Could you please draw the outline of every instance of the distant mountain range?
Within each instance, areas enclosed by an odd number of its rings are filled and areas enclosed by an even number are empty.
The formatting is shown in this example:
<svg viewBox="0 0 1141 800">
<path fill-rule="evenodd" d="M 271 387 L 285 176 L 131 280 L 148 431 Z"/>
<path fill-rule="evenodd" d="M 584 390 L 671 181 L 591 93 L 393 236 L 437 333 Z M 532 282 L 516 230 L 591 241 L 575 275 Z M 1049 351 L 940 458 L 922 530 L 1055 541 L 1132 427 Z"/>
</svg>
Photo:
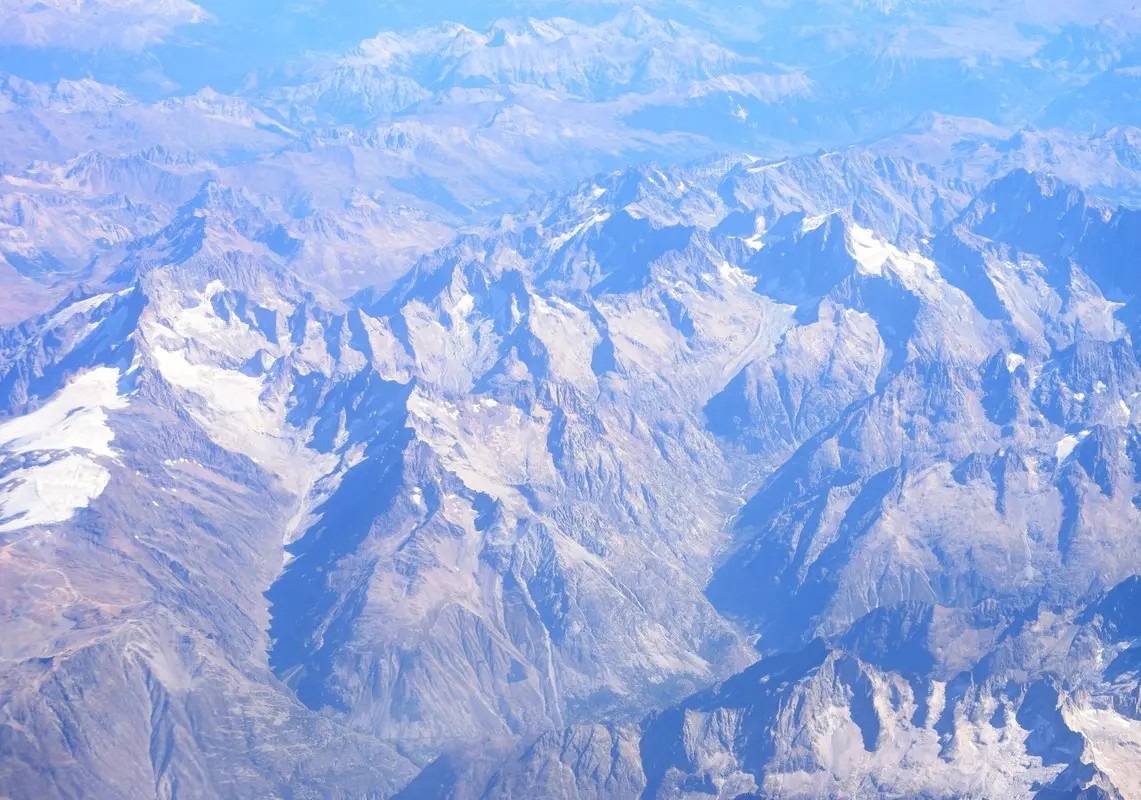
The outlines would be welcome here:
<svg viewBox="0 0 1141 800">
<path fill-rule="evenodd" d="M 771 160 L 859 143 L 968 173 L 978 187 L 1012 167 L 1050 170 L 1115 201 L 1134 201 L 1133 72 L 1137 49 L 1133 16 L 1108 17 L 1096 27 L 1022 28 L 1017 42 L 980 57 L 981 35 L 1006 36 L 1009 17 L 976 9 L 944 10 L 945 23 L 924 25 L 920 10 L 810 6 L 764 9 L 753 41 L 717 25 L 725 9 L 674 9 L 684 23 L 629 7 L 608 18 L 584 5 L 578 22 L 564 17 L 503 19 L 478 28 L 451 23 L 369 37 L 341 55 L 311 56 L 264 67 L 224 94 L 209 86 L 182 88 L 162 72 L 189 67 L 168 60 L 171 43 L 194 32 L 213 37 L 211 65 L 239 58 L 240 48 L 218 49 L 253 13 L 240 4 L 218 9 L 173 5 L 104 4 L 67 14 L 48 6 L 9 10 L 21 20 L 2 84 L 3 202 L 10 219 L 25 219 L 2 238 L 8 322 L 53 303 L 78 281 L 98 278 L 119 256 L 106 257 L 106 246 L 155 231 L 209 179 L 241 190 L 298 242 L 294 271 L 343 295 L 392 280 L 461 229 L 480 229 L 533 194 L 568 189 L 591 175 L 651 160 L 666 166 L 740 151 Z M 78 30 L 124 14 L 164 41 L 113 44 L 83 37 Z M 99 65 L 123 57 L 147 61 L 126 73 Z M 69 25 L 82 48 L 53 27 Z M 970 40 L 954 31 L 973 19 Z M 858 29 L 866 34 L 858 42 L 841 35 Z M 40 227 L 51 216 L 51 234 Z"/>
</svg>

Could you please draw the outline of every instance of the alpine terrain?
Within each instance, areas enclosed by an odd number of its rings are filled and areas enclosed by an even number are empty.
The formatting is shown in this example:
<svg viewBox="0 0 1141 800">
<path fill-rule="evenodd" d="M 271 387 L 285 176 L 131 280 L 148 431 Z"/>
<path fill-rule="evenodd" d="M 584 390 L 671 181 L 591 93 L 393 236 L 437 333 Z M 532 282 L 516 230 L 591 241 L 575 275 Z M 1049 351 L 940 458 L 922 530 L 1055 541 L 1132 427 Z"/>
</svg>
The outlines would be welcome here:
<svg viewBox="0 0 1141 800">
<path fill-rule="evenodd" d="M 255 1 L 15 3 L 0 9 L 0 752 L 0 798 L 425 798 L 765 799 L 770 798 L 1141 798 L 1141 126 L 1141 14 L 1129 2 L 758 2 L 366 4 L 337 0 L 272 9 Z"/>
</svg>

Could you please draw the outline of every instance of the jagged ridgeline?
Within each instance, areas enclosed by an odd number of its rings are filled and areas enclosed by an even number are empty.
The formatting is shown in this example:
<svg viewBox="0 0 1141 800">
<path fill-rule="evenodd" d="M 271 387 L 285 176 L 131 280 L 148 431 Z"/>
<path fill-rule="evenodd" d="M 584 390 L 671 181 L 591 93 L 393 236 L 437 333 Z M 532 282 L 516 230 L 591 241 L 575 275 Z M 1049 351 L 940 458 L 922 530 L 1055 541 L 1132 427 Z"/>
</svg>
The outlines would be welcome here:
<svg viewBox="0 0 1141 800">
<path fill-rule="evenodd" d="M 1141 800 L 1141 20 L 1133 0 L 806 0 L 603 2 L 340 0 L 276 4 L 243 0 L 5 0 L 0 18 L 0 800 L 395 799 L 834 800 Z"/>
<path fill-rule="evenodd" d="M 904 159 L 857 151 L 770 164 L 747 158 L 617 172 L 530 206 L 425 258 L 392 288 L 338 301 L 291 272 L 280 240 L 238 214 L 240 199 L 209 185 L 127 254 L 97 291 L 78 290 L 49 313 L 5 331 L 0 346 L 4 645 L 0 775 L 14 796 L 683 797 L 1135 796 L 1141 731 L 1134 603 L 1141 564 L 1141 370 L 1137 362 L 1136 254 L 1141 251 L 1141 214 L 1098 204 L 1057 179 L 1018 170 L 982 188 Z"/>
</svg>

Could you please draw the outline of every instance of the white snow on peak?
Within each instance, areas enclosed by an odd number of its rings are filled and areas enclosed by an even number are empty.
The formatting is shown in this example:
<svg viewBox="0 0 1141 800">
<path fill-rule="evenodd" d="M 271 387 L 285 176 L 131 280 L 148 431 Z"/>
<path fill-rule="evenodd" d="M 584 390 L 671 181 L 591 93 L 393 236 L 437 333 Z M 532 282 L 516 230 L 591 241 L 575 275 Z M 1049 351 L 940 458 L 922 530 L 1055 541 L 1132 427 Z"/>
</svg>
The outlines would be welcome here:
<svg viewBox="0 0 1141 800">
<path fill-rule="evenodd" d="M 1133 412 L 1130 406 L 1123 400 L 1119 399 L 1116 409 L 1117 416 L 1122 424 L 1127 425 L 1132 421 Z"/>
<path fill-rule="evenodd" d="M 215 280 L 201 291 L 188 294 L 175 289 L 153 293 L 157 300 L 149 306 L 140 323 L 145 347 L 159 376 L 175 390 L 180 403 L 215 443 L 247 457 L 282 480 L 285 489 L 298 497 L 307 497 L 317 481 L 330 473 L 336 464 L 336 456 L 309 451 L 305 446 L 306 434 L 288 425 L 283 397 L 266 392 L 268 377 L 246 374 L 237 365 L 256 357 L 282 358 L 283 352 L 260 331 L 233 315 L 220 317 L 212 301 L 221 293 L 235 290 Z M 269 293 L 258 296 L 257 303 L 266 308 L 287 307 L 280 297 Z M 303 504 L 286 535 L 291 537 L 312 508 Z M 293 353 L 305 364 L 307 341 Z"/>
<path fill-rule="evenodd" d="M 120 298 L 128 295 L 135 291 L 135 287 L 132 286 L 115 293 L 107 293 L 97 295 L 77 301 L 57 311 L 46 323 L 46 329 L 53 330 L 61 328 L 77 316 L 89 314 L 105 305 L 114 298 Z M 80 338 L 84 338 L 100 326 L 100 322 L 94 322 L 87 325 L 86 331 Z"/>
<path fill-rule="evenodd" d="M 227 331 L 227 326 L 216 314 L 211 303 L 215 296 L 226 291 L 225 285 L 216 280 L 208 284 L 203 293 L 196 298 L 199 304 L 179 309 L 170 322 L 172 330 L 180 335 L 191 339 L 215 335 Z"/>
<path fill-rule="evenodd" d="M 591 323 L 588 313 L 558 298 L 541 296 L 535 293 L 531 298 L 533 313 L 531 330 L 549 351 L 551 362 L 551 368 L 554 374 L 588 391 L 597 384 L 591 365 L 591 359 L 599 338 Z"/>
<path fill-rule="evenodd" d="M 753 235 L 748 238 L 742 239 L 742 243 L 747 247 L 754 251 L 758 251 L 764 248 L 765 244 L 764 238 L 766 233 L 765 221 L 762 217 L 758 217 L 755 223 Z"/>
<path fill-rule="evenodd" d="M 822 214 L 816 215 L 806 216 L 801 224 L 801 233 L 808 233 L 818 229 L 825 224 L 832 214 Z"/>
<path fill-rule="evenodd" d="M 78 315 L 88 313 L 98 308 L 112 296 L 111 294 L 101 294 L 78 301 L 62 309 L 50 318 L 47 324 L 47 328 L 52 329 L 59 328 Z"/>
<path fill-rule="evenodd" d="M 1090 430 L 1085 430 L 1076 435 L 1072 434 L 1066 435 L 1057 443 L 1055 453 L 1056 459 L 1060 462 L 1068 458 L 1079 444 L 1090 434 Z"/>
<path fill-rule="evenodd" d="M 64 452 L 75 450 L 85 450 L 95 456 L 115 457 L 111 445 L 115 435 L 107 424 L 107 411 L 126 407 L 126 400 L 118 392 L 118 385 L 121 375 L 117 368 L 101 367 L 79 376 L 39 409 L 0 425 L 0 450 L 15 454 L 48 451 Z"/>
<path fill-rule="evenodd" d="M 746 155 L 753 165 L 747 168 L 746 171 L 749 174 L 757 174 L 769 170 L 779 169 L 787 164 L 788 160 L 783 160 L 775 162 L 762 164 L 755 163 L 760 160 L 755 157 Z"/>
<path fill-rule="evenodd" d="M 916 253 L 906 253 L 877 237 L 871 230 L 852 223 L 848 232 L 849 251 L 864 274 L 882 276 L 887 272 L 891 272 L 901 280 L 906 288 L 915 289 L 937 277 L 937 268 L 932 261 Z"/>
<path fill-rule="evenodd" d="M 732 265 L 727 261 L 723 261 L 719 266 L 718 273 L 721 279 L 727 283 L 752 289 L 756 284 L 756 279 L 739 267 Z"/>
<path fill-rule="evenodd" d="M 110 472 L 83 455 L 70 455 L 47 463 L 13 471 L 4 476 L 0 485 L 0 532 L 9 532 L 39 525 L 49 525 L 66 521 L 86 507 L 105 490 L 110 480 Z"/>
<path fill-rule="evenodd" d="M 216 295 L 228 291 L 227 287 L 222 281 L 215 279 L 208 283 L 203 292 L 207 300 L 211 299 Z"/>
<path fill-rule="evenodd" d="M 224 369 L 212 365 L 191 363 L 183 352 L 156 347 L 152 351 L 163 378 L 173 385 L 197 395 L 205 400 L 209 408 L 228 416 L 233 420 L 240 420 L 242 426 L 249 431 L 266 434 L 268 425 L 260 400 L 263 389 L 262 380 L 237 371 Z"/>
<path fill-rule="evenodd" d="M 763 233 L 755 233 L 752 237 L 742 240 L 743 244 L 752 250 L 758 251 L 764 248 L 764 242 Z"/>
<path fill-rule="evenodd" d="M 453 314 L 462 317 L 466 317 L 474 310 L 475 304 L 475 299 L 472 294 L 464 292 L 455 302 L 453 308 Z"/>
<path fill-rule="evenodd" d="M 1021 366 L 1025 365 L 1026 361 L 1025 357 L 1015 353 L 1011 353 L 1006 356 L 1006 367 L 1009 373 L 1013 373 Z"/>
<path fill-rule="evenodd" d="M 64 522 L 106 490 L 111 473 L 95 459 L 117 457 L 111 446 L 115 435 L 108 423 L 108 411 L 124 408 L 128 402 L 118 391 L 120 370 L 102 366 L 79 376 L 37 410 L 0 425 L 0 453 L 8 457 L 42 452 L 48 457 L 40 463 L 9 471 L 0 478 L 0 532 L 9 532 L 33 526 Z"/>
<path fill-rule="evenodd" d="M 554 467 L 546 444 L 549 433 L 550 414 L 530 416 L 513 406 L 487 408 L 476 405 L 457 405 L 442 397 L 416 389 L 408 400 L 409 423 L 423 442 L 432 447 L 448 469 L 452 471 L 469 487 L 505 501 L 525 503 L 515 487 L 520 485 L 543 484 L 553 479 Z"/>
<path fill-rule="evenodd" d="M 548 251 L 553 252 L 557 251 L 567 243 L 572 240 L 586 230 L 595 225 L 600 224 L 608 220 L 612 216 L 608 213 L 601 212 L 595 214 L 587 220 L 566 233 L 552 238 L 547 244 Z"/>
<path fill-rule="evenodd" d="M 849 238 L 851 253 L 856 260 L 863 273 L 873 275 L 883 275 L 884 269 L 892 255 L 892 250 L 887 244 L 876 238 L 871 231 L 853 224 L 850 229 Z"/>
</svg>

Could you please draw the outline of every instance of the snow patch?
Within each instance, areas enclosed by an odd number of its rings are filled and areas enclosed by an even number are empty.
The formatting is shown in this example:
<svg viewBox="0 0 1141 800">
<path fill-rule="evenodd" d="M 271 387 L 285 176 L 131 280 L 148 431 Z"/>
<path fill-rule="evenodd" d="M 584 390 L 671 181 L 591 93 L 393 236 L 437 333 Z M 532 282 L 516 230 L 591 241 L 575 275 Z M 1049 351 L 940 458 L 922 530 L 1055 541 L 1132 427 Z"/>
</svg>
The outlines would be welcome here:
<svg viewBox="0 0 1141 800">
<path fill-rule="evenodd" d="M 216 315 L 211 301 L 214 296 L 225 291 L 226 287 L 219 281 L 212 281 L 206 288 L 204 294 L 199 296 L 199 305 L 180 309 L 171 321 L 171 327 L 174 332 L 186 338 L 208 337 L 225 331 L 229 326 Z"/>
<path fill-rule="evenodd" d="M 608 220 L 612 216 L 608 213 L 597 213 L 587 220 L 574 228 L 569 232 L 555 237 L 550 240 L 547 245 L 548 251 L 555 252 L 586 230 L 595 225 L 600 224 Z"/>
<path fill-rule="evenodd" d="M 1055 457 L 1059 462 L 1063 461 L 1069 457 L 1077 446 L 1090 434 L 1090 430 L 1085 430 L 1076 435 L 1072 434 L 1065 435 L 1057 444 L 1055 451 Z"/>
<path fill-rule="evenodd" d="M 47 328 L 54 329 L 61 327 L 78 315 L 89 313 L 96 309 L 113 296 L 112 294 L 100 294 L 74 303 L 59 311 L 48 320 Z"/>
<path fill-rule="evenodd" d="M 752 237 L 741 240 L 744 245 L 752 250 L 758 251 L 764 248 L 763 233 L 755 233 Z"/>
<path fill-rule="evenodd" d="M 54 524 L 67 521 L 78 511 L 88 507 L 90 502 L 102 494 L 110 480 L 110 472 L 84 455 L 70 455 L 48 463 L 14 471 L 4 477 L 0 486 L 0 532 L 10 532 L 33 526 Z"/>
<path fill-rule="evenodd" d="M 853 225 L 850 230 L 849 240 L 851 253 L 863 273 L 871 275 L 882 276 L 886 265 L 892 254 L 890 247 L 875 237 L 872 232 L 859 226 Z"/>
<path fill-rule="evenodd" d="M 731 265 L 728 261 L 723 261 L 719 267 L 718 273 L 722 280 L 731 284 L 744 287 L 751 288 L 756 285 L 756 279 L 739 267 Z"/>
<path fill-rule="evenodd" d="M 183 352 L 167 350 L 155 347 L 153 351 L 159 370 L 164 379 L 176 387 L 189 391 L 203 398 L 211 408 L 239 419 L 252 430 L 266 433 L 265 414 L 261 411 L 260 395 L 262 391 L 262 380 L 239 372 L 206 365 L 190 363 Z"/>
<path fill-rule="evenodd" d="M 114 457 L 115 453 L 110 447 L 115 435 L 107 424 L 107 411 L 126 407 L 127 401 L 118 393 L 119 371 L 108 366 L 89 371 L 75 379 L 43 406 L 35 411 L 0 425 L 0 449 L 16 455 L 42 451 L 68 452 L 74 450 L 84 450 L 95 456 Z"/>
<path fill-rule="evenodd" d="M 765 164 L 751 166 L 746 169 L 747 174 L 757 174 L 765 171 L 779 168 L 784 166 L 789 162 L 786 160 L 779 161 Z M 755 157 L 751 156 L 745 156 L 754 163 L 759 160 Z"/>
<path fill-rule="evenodd" d="M 868 275 L 882 276 L 889 271 L 898 277 L 907 288 L 915 290 L 922 282 L 932 280 L 937 276 L 937 269 L 934 262 L 918 254 L 908 254 L 878 238 L 871 230 L 852 224 L 849 229 L 848 240 L 850 253 L 856 261 L 861 272 Z"/>
<path fill-rule="evenodd" d="M 51 454 L 46 461 L 10 471 L 0 479 L 0 532 L 9 532 L 32 526 L 64 522 L 105 491 L 110 479 L 110 472 L 95 459 L 117 457 L 111 446 L 115 434 L 108 424 L 108 411 L 125 407 L 128 401 L 117 392 L 121 373 L 113 368 L 101 367 L 80 375 L 38 410 L 0 425 L 0 448 L 6 455 Z"/>
<path fill-rule="evenodd" d="M 469 293 L 465 293 L 458 298 L 453 307 L 453 315 L 457 315 L 461 317 L 466 317 L 474 310 L 475 304 L 475 298 Z"/>
<path fill-rule="evenodd" d="M 824 214 L 818 215 L 806 216 L 801 225 L 801 233 L 805 234 L 816 230 L 826 223 L 833 214 Z"/>
<path fill-rule="evenodd" d="M 1132 419 L 1132 410 L 1128 404 L 1123 400 L 1118 400 L 1118 409 L 1126 424 Z"/>
</svg>

